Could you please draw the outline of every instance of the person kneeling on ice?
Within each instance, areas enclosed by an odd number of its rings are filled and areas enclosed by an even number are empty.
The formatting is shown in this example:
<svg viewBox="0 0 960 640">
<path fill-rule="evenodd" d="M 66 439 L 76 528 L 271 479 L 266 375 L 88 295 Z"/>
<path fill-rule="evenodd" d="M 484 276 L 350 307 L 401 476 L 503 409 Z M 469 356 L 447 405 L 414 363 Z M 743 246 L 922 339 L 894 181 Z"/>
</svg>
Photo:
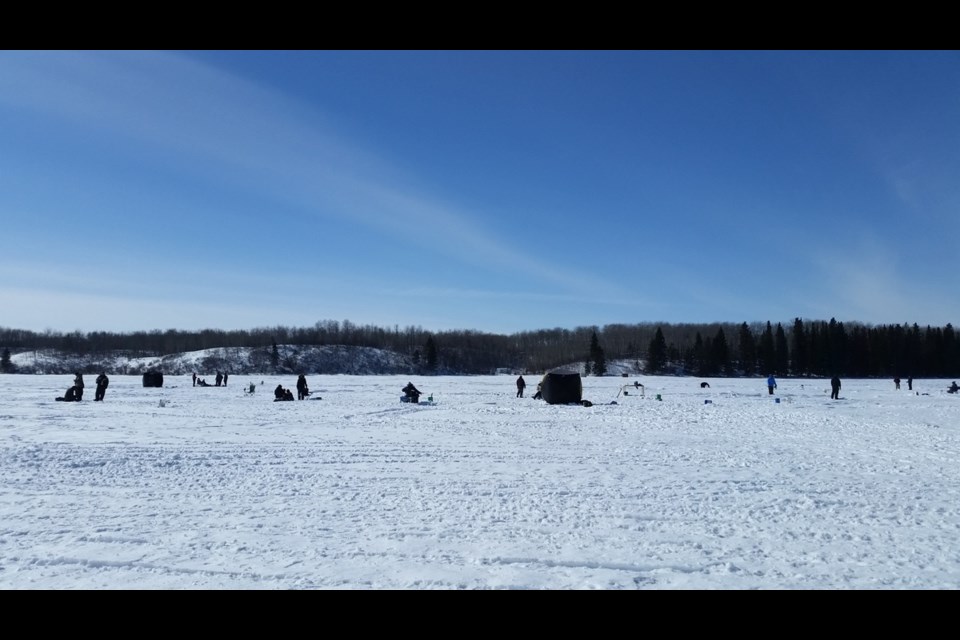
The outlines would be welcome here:
<svg viewBox="0 0 960 640">
<path fill-rule="evenodd" d="M 413 382 L 409 382 L 402 390 L 404 394 L 400 401 L 406 402 L 419 403 L 419 396 L 422 395 L 420 391 L 411 383 Z"/>
<path fill-rule="evenodd" d="M 78 397 L 77 390 L 77 386 L 72 386 L 66 391 L 65 396 L 55 398 L 59 401 L 73 402 L 80 401 L 80 397 Z"/>
<path fill-rule="evenodd" d="M 959 388 L 956 382 L 957 381 L 953 381 L 951 385 L 948 389 L 947 392 L 952 394 L 957 392 L 960 391 L 960 386 Z"/>
</svg>

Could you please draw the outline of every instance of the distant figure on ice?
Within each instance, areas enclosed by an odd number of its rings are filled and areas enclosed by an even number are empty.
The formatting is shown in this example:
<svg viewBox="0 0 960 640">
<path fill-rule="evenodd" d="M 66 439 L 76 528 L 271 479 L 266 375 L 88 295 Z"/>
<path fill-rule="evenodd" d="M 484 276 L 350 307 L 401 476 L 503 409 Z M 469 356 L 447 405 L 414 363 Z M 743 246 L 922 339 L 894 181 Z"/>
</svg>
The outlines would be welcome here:
<svg viewBox="0 0 960 640">
<path fill-rule="evenodd" d="M 956 381 L 953 381 L 951 385 L 948 389 L 947 392 L 953 394 L 953 393 L 957 393 L 960 388 L 958 386 Z"/>
<path fill-rule="evenodd" d="M 71 386 L 65 393 L 65 395 L 61 397 L 57 397 L 55 401 L 60 401 L 73 402 L 81 400 L 77 395 L 77 386 Z"/>
<path fill-rule="evenodd" d="M 82 374 L 78 372 L 75 377 L 74 381 L 74 385 L 76 397 L 76 401 L 81 401 L 83 393 L 84 387 L 84 383 Z"/>
<path fill-rule="evenodd" d="M 900 383 L 901 381 L 899 377 L 895 377 L 894 380 L 895 388 L 896 390 L 900 390 Z"/>
<path fill-rule="evenodd" d="M 95 401 L 103 401 L 109 382 L 109 380 L 104 371 L 102 372 L 96 379 Z"/>
<path fill-rule="evenodd" d="M 215 377 L 215 386 L 220 387 L 223 381 L 223 376 L 218 370 Z"/>
<path fill-rule="evenodd" d="M 418 403 L 421 392 L 411 383 L 413 382 L 409 382 L 402 390 L 405 395 L 400 399 L 404 402 Z"/>
<path fill-rule="evenodd" d="M 909 376 L 907 382 L 908 386 L 908 390 L 911 390 L 912 392 L 912 387 L 913 381 L 912 376 Z"/>
<path fill-rule="evenodd" d="M 223 374 L 223 386 L 227 386 L 228 374 L 229 373 L 225 372 Z"/>
<path fill-rule="evenodd" d="M 192 378 L 193 386 L 196 386 L 197 382 L 197 375 L 195 372 L 192 374 Z"/>
<path fill-rule="evenodd" d="M 304 374 L 300 374 L 297 380 L 296 386 L 298 393 L 298 400 L 304 400 L 309 395 L 309 391 L 307 382 Z"/>
<path fill-rule="evenodd" d="M 255 383 L 254 382 L 250 382 L 248 391 L 246 392 L 251 394 L 255 393 L 256 387 Z"/>
<path fill-rule="evenodd" d="M 542 383 L 538 383 L 537 385 L 537 389 L 534 396 L 533 395 L 533 399 L 540 400 L 542 399 Z"/>
<path fill-rule="evenodd" d="M 523 397 L 524 390 L 526 385 L 525 381 L 521 375 L 516 382 L 517 389 L 517 393 L 516 397 L 521 398 Z"/>
<path fill-rule="evenodd" d="M 279 400 L 283 399 L 284 395 L 284 390 L 281 384 L 278 384 L 278 385 L 275 390 L 275 400 Z"/>
<path fill-rule="evenodd" d="M 768 391 L 770 395 L 774 395 L 774 390 L 778 387 L 774 376 L 770 375 L 767 380 Z"/>
<path fill-rule="evenodd" d="M 839 399 L 839 392 L 841 388 L 841 383 L 840 379 L 835 375 L 831 380 L 831 388 L 832 390 L 831 395 L 831 399 Z"/>
<path fill-rule="evenodd" d="M 198 378 L 198 382 L 197 380 L 196 386 L 206 387 L 211 386 L 203 378 Z"/>
<path fill-rule="evenodd" d="M 701 389 L 707 388 L 711 388 L 710 387 L 709 383 L 705 382 L 701 382 L 700 385 Z"/>
</svg>

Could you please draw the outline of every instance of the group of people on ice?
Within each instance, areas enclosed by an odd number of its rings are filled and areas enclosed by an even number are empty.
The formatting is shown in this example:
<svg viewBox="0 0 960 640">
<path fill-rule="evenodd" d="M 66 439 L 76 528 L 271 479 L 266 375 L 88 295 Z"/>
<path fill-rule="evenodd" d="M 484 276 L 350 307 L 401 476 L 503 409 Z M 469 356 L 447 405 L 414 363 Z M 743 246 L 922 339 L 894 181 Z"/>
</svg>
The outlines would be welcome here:
<svg viewBox="0 0 960 640">
<path fill-rule="evenodd" d="M 72 386 L 67 389 L 64 396 L 55 398 L 58 401 L 75 402 L 82 401 L 82 398 L 85 386 L 82 373 L 77 372 L 75 376 Z M 103 401 L 109 383 L 109 379 L 103 371 L 95 380 L 96 386 L 94 401 Z"/>
<path fill-rule="evenodd" d="M 201 386 L 205 387 L 214 386 L 218 387 L 227 385 L 228 377 L 229 373 L 217 371 L 214 380 L 214 385 L 207 383 L 204 378 L 200 378 L 196 373 L 192 373 L 193 386 Z"/>
<path fill-rule="evenodd" d="M 305 400 L 310 394 L 309 388 L 304 374 L 299 374 L 296 384 L 297 392 L 297 400 Z M 275 391 L 275 401 L 290 401 L 294 400 L 293 394 L 289 389 L 285 389 L 282 385 L 278 385 Z"/>
</svg>

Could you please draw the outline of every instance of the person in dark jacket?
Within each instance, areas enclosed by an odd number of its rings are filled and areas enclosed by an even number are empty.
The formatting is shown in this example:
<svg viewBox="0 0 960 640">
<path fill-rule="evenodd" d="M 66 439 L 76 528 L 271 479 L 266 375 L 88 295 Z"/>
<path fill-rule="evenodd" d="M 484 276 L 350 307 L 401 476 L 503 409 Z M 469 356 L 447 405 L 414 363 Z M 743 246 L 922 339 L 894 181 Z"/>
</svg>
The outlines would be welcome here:
<svg viewBox="0 0 960 640">
<path fill-rule="evenodd" d="M 957 382 L 953 381 L 951 385 L 948 389 L 947 392 L 952 394 L 957 392 L 960 391 L 960 387 L 958 387 Z"/>
<path fill-rule="evenodd" d="M 835 375 L 831 380 L 831 399 L 839 399 L 839 392 L 841 388 L 841 383 L 840 379 Z"/>
<path fill-rule="evenodd" d="M 223 376 L 218 370 L 215 377 L 215 386 L 220 387 L 222 383 L 223 379 Z"/>
<path fill-rule="evenodd" d="M 281 384 L 278 384 L 277 388 L 275 390 L 275 400 L 282 400 L 284 397 L 284 390 Z"/>
<path fill-rule="evenodd" d="M 402 390 L 406 402 L 418 403 L 421 392 L 411 383 L 413 382 L 409 382 Z"/>
<path fill-rule="evenodd" d="M 304 374 L 300 374 L 297 380 L 296 386 L 298 393 L 298 400 L 304 400 L 309 395 L 309 391 L 307 382 Z"/>
<path fill-rule="evenodd" d="M 71 386 L 66 392 L 64 396 L 55 398 L 56 401 L 60 401 L 73 402 L 78 400 L 76 393 L 77 390 L 75 386 Z"/>
<path fill-rule="evenodd" d="M 74 385 L 76 397 L 76 401 L 81 401 L 83 393 L 84 388 L 84 384 L 83 377 L 81 373 L 77 373 L 74 380 Z"/>
<path fill-rule="evenodd" d="M 95 401 L 101 401 L 104 399 L 105 393 L 109 383 L 109 380 L 104 371 L 100 374 L 96 379 Z"/>
<path fill-rule="evenodd" d="M 526 385 L 525 381 L 521 375 L 516 382 L 517 389 L 517 393 L 516 397 L 521 398 L 523 397 L 524 390 Z"/>
</svg>

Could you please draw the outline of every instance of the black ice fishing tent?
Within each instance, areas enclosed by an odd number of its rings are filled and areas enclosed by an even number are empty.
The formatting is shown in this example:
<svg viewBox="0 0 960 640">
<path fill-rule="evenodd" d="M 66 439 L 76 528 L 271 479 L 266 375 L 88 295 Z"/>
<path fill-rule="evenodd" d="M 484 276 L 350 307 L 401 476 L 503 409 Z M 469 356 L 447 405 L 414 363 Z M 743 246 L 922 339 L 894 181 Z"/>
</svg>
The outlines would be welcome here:
<svg viewBox="0 0 960 640">
<path fill-rule="evenodd" d="M 158 371 L 149 371 L 143 374 L 143 387 L 163 387 L 163 374 Z"/>
<path fill-rule="evenodd" d="M 543 399 L 549 404 L 580 404 L 582 400 L 582 385 L 580 373 L 549 372 L 542 378 L 540 391 Z"/>
</svg>

